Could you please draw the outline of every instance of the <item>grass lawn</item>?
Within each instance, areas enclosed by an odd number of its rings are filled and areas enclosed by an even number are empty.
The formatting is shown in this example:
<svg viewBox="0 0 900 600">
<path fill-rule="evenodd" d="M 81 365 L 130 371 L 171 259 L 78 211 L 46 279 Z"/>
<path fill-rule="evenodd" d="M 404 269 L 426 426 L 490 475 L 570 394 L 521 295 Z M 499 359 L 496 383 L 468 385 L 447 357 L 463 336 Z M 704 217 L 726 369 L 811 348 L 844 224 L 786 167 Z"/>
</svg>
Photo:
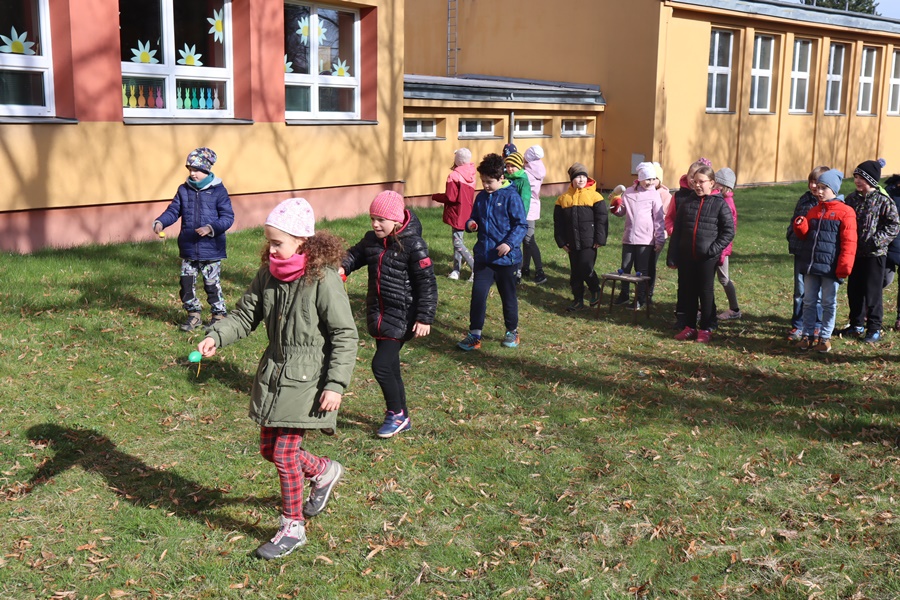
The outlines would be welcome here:
<svg viewBox="0 0 900 600">
<path fill-rule="evenodd" d="M 250 381 L 266 339 L 262 331 L 202 362 L 200 375 L 186 357 L 204 334 L 179 332 L 178 261 L 175 241 L 41 251 L 29 256 L 0 256 L 0 598 L 510 598 L 805 598 L 890 599 L 900 597 L 900 453 L 898 335 L 892 332 L 877 346 L 835 339 L 832 355 L 800 354 L 784 341 L 791 306 L 792 262 L 783 236 L 801 185 L 738 190 L 740 225 L 731 267 L 745 317 L 721 324 L 711 345 L 675 342 L 671 336 L 676 273 L 661 266 L 652 318 L 618 308 L 569 314 L 568 260 L 552 241 L 552 199 L 547 199 L 537 233 L 550 282 L 519 288 L 521 348 L 504 350 L 499 298 L 491 294 L 483 350 L 466 354 L 454 348 L 467 329 L 470 283 L 447 280 L 453 250 L 438 208 L 419 210 L 439 278 L 440 304 L 432 336 L 406 344 L 402 356 L 414 429 L 388 441 L 373 436 L 385 406 L 368 364 L 375 348 L 364 323 L 365 271 L 353 274 L 347 284 L 361 334 L 358 368 L 341 412 L 338 436 L 309 435 L 309 450 L 341 460 L 347 471 L 326 512 L 308 522 L 309 544 L 285 559 L 266 563 L 249 556 L 276 529 L 280 492 L 274 468 L 257 454 L 258 429 L 246 416 Z M 232 306 L 257 269 L 261 230 L 232 234 L 222 280 Z M 612 217 L 609 244 L 598 253 L 601 273 L 618 268 L 623 221 Z M 355 243 L 368 227 L 367 217 L 318 224 Z M 885 296 L 886 324 L 894 324 L 897 284 Z M 846 294 L 841 289 L 837 326 L 846 324 Z M 719 311 L 728 307 L 717 283 Z"/>
</svg>

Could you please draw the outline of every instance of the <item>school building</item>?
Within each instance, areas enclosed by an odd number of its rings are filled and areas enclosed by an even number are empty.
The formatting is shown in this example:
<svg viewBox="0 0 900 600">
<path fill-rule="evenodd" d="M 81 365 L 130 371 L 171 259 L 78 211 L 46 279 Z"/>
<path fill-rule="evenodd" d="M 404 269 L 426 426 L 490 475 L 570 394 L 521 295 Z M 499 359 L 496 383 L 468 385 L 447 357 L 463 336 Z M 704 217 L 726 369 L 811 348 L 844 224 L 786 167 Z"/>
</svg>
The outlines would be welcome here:
<svg viewBox="0 0 900 600">
<path fill-rule="evenodd" d="M 698 155 L 735 170 L 739 184 L 800 181 L 815 164 L 828 164 L 848 172 L 861 160 L 884 156 L 887 172 L 900 171 L 900 153 L 891 142 L 900 131 L 900 21 L 767 0 L 558 0 L 552 4 L 538 0 L 331 0 L 322 3 L 293 0 L 142 0 L 20 0 L 0 3 L 0 177 L 6 192 L 0 199 L 0 249 L 27 252 L 40 247 L 150 239 L 150 222 L 163 210 L 185 176 L 184 158 L 194 147 L 209 146 L 220 156 L 213 170 L 223 178 L 235 204 L 236 229 L 259 225 L 276 202 L 293 195 L 309 198 L 319 217 L 335 218 L 364 212 L 377 191 L 396 188 L 417 204 L 442 188 L 456 148 L 467 145 L 477 158 L 511 140 L 522 150 L 539 143 L 546 151 L 547 194 L 567 186 L 566 168 L 576 160 L 588 165 L 602 188 L 630 182 L 636 162 L 653 159 L 663 165 L 670 186 Z"/>
</svg>

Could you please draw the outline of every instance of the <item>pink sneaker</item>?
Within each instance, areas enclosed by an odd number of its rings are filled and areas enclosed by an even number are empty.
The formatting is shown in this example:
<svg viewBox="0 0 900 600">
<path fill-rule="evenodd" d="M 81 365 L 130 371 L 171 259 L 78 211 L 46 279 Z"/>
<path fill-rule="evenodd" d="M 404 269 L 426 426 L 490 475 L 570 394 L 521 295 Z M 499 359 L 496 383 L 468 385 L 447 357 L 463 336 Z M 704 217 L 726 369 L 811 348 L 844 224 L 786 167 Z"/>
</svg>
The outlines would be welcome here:
<svg viewBox="0 0 900 600">
<path fill-rule="evenodd" d="M 711 337 L 711 330 L 698 330 L 696 337 L 696 342 L 700 343 L 709 344 Z"/>
<path fill-rule="evenodd" d="M 689 327 L 685 327 L 682 331 L 674 336 L 675 339 L 679 341 L 687 341 L 696 339 L 697 335 L 697 330 L 693 328 Z"/>
</svg>

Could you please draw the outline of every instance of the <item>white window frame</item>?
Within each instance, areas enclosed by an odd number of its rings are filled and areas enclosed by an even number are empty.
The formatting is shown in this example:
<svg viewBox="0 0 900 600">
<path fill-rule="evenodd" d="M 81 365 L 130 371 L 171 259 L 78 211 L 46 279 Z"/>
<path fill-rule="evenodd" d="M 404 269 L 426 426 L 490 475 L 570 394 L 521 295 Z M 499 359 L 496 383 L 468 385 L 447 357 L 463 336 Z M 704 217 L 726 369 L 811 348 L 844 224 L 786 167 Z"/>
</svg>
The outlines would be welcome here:
<svg viewBox="0 0 900 600">
<path fill-rule="evenodd" d="M 309 22 L 309 32 L 318 31 L 318 10 L 322 9 L 350 13 L 354 14 L 353 41 L 354 39 L 353 60 L 356 73 L 348 76 L 318 75 L 318 71 L 310 74 L 292 73 L 285 72 L 285 86 L 310 87 L 310 111 L 296 111 L 286 110 L 285 115 L 286 119 L 349 120 L 359 120 L 361 112 L 361 78 L 360 74 L 361 56 L 361 30 L 359 9 L 337 4 L 332 5 L 320 3 L 299 2 L 287 0 L 282 4 L 289 4 L 308 7 L 310 11 Z M 350 89 L 354 90 L 354 110 L 350 112 L 337 112 L 333 111 L 323 112 L 319 110 L 319 91 L 321 87 Z M 314 61 L 318 54 L 318 36 L 309 35 L 310 61 Z M 311 70 L 315 72 L 315 66 L 311 64 Z"/>
<path fill-rule="evenodd" d="M 832 42 L 830 46 L 828 67 L 826 79 L 826 94 L 824 114 L 829 115 L 840 115 L 843 108 L 843 78 L 844 66 L 847 48 L 846 44 Z M 832 83 L 837 83 L 837 99 L 835 99 L 832 90 Z M 839 65 L 835 62 L 836 49 L 840 49 L 840 58 Z M 829 108 L 834 104 L 836 104 L 836 108 Z"/>
<path fill-rule="evenodd" d="M 754 43 L 751 76 L 750 102 L 749 111 L 753 113 L 770 113 L 774 79 L 773 74 L 773 67 L 775 48 L 775 37 L 770 35 L 756 34 L 754 38 Z M 761 64 L 763 44 L 770 44 L 768 65 Z M 760 87 L 763 82 L 767 82 L 767 92 L 764 99 L 760 97 Z"/>
<path fill-rule="evenodd" d="M 432 139 L 437 138 L 437 119 L 431 119 L 404 118 L 404 139 Z M 416 132 L 411 132 L 407 131 L 406 125 L 409 123 L 416 123 Z M 423 126 L 426 122 L 431 124 L 431 130 L 427 131 Z"/>
<path fill-rule="evenodd" d="M 562 119 L 560 133 L 561 137 L 583 137 L 588 136 L 588 119 Z"/>
<path fill-rule="evenodd" d="M 165 96 L 164 108 L 139 108 L 123 107 L 123 117 L 128 118 L 233 118 L 234 112 L 233 41 L 232 30 L 232 0 L 224 0 L 223 9 L 223 24 L 225 67 L 190 66 L 178 64 L 178 49 L 175 44 L 174 35 L 174 25 L 173 0 L 151 0 L 160 3 L 162 40 L 160 49 L 163 59 L 159 64 L 136 63 L 130 61 L 121 63 L 123 80 L 129 77 L 141 77 L 164 78 Z M 177 79 L 185 79 L 225 83 L 224 109 L 178 109 L 176 105 Z"/>
<path fill-rule="evenodd" d="M 728 45 L 728 59 L 726 65 L 708 64 L 708 77 L 707 112 L 729 112 L 731 108 L 731 100 L 730 96 L 735 32 L 723 29 L 711 29 L 710 45 L 716 47 L 712 54 L 713 64 L 717 61 L 719 53 L 719 45 L 726 37 Z M 724 107 L 720 106 L 716 94 L 718 77 L 726 77 Z"/>
<path fill-rule="evenodd" d="M 875 90 L 875 73 L 877 64 L 878 54 L 877 48 L 871 47 L 863 47 L 860 59 L 860 68 L 857 110 L 857 115 L 872 115 Z M 866 91 L 868 98 L 866 103 Z M 867 65 L 869 68 L 867 72 Z"/>
<path fill-rule="evenodd" d="M 516 119 L 514 122 L 514 137 L 529 137 L 544 136 L 544 120 L 540 119 Z"/>
<path fill-rule="evenodd" d="M 889 82 L 890 89 L 889 96 L 888 108 L 887 115 L 896 116 L 900 115 L 900 50 L 895 49 L 892 54 L 892 67 Z"/>
<path fill-rule="evenodd" d="M 809 107 L 810 77 L 813 41 L 808 39 L 795 39 L 792 63 L 791 80 L 791 91 L 789 108 L 789 112 L 794 113 L 809 113 Z M 799 68 L 804 50 L 806 55 L 806 70 L 802 72 Z M 802 107 L 797 100 L 798 92 L 801 87 L 804 92 L 804 101 Z"/>
<path fill-rule="evenodd" d="M 458 126 L 458 139 L 471 138 L 476 138 L 495 137 L 494 129 L 495 127 L 495 122 L 491 119 L 459 119 Z M 464 131 L 464 123 L 476 123 L 475 131 Z M 485 126 L 486 122 L 490 124 L 489 130 Z"/>
<path fill-rule="evenodd" d="M 39 14 L 38 19 L 40 31 L 41 54 L 27 55 L 8 53 L 0 53 L 0 66 L 3 70 L 39 73 L 43 80 L 45 106 L 37 106 L 0 104 L 0 116 L 51 117 L 56 115 L 54 82 L 52 64 L 52 57 L 51 32 L 49 18 L 49 0 L 37 0 Z M 3 31 L 3 35 L 9 35 L 12 31 Z"/>
</svg>

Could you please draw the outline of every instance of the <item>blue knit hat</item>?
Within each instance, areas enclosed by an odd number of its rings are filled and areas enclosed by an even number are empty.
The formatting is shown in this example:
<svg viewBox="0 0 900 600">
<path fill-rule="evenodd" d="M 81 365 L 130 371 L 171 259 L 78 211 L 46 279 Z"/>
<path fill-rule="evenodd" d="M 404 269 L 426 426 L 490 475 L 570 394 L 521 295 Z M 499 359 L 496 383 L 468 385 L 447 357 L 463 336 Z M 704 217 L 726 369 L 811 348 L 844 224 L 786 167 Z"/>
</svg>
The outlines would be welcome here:
<svg viewBox="0 0 900 600">
<path fill-rule="evenodd" d="M 831 169 L 819 176 L 818 183 L 825 185 L 831 189 L 837 196 L 838 194 L 843 181 L 844 175 L 842 172 L 836 169 Z"/>
</svg>

